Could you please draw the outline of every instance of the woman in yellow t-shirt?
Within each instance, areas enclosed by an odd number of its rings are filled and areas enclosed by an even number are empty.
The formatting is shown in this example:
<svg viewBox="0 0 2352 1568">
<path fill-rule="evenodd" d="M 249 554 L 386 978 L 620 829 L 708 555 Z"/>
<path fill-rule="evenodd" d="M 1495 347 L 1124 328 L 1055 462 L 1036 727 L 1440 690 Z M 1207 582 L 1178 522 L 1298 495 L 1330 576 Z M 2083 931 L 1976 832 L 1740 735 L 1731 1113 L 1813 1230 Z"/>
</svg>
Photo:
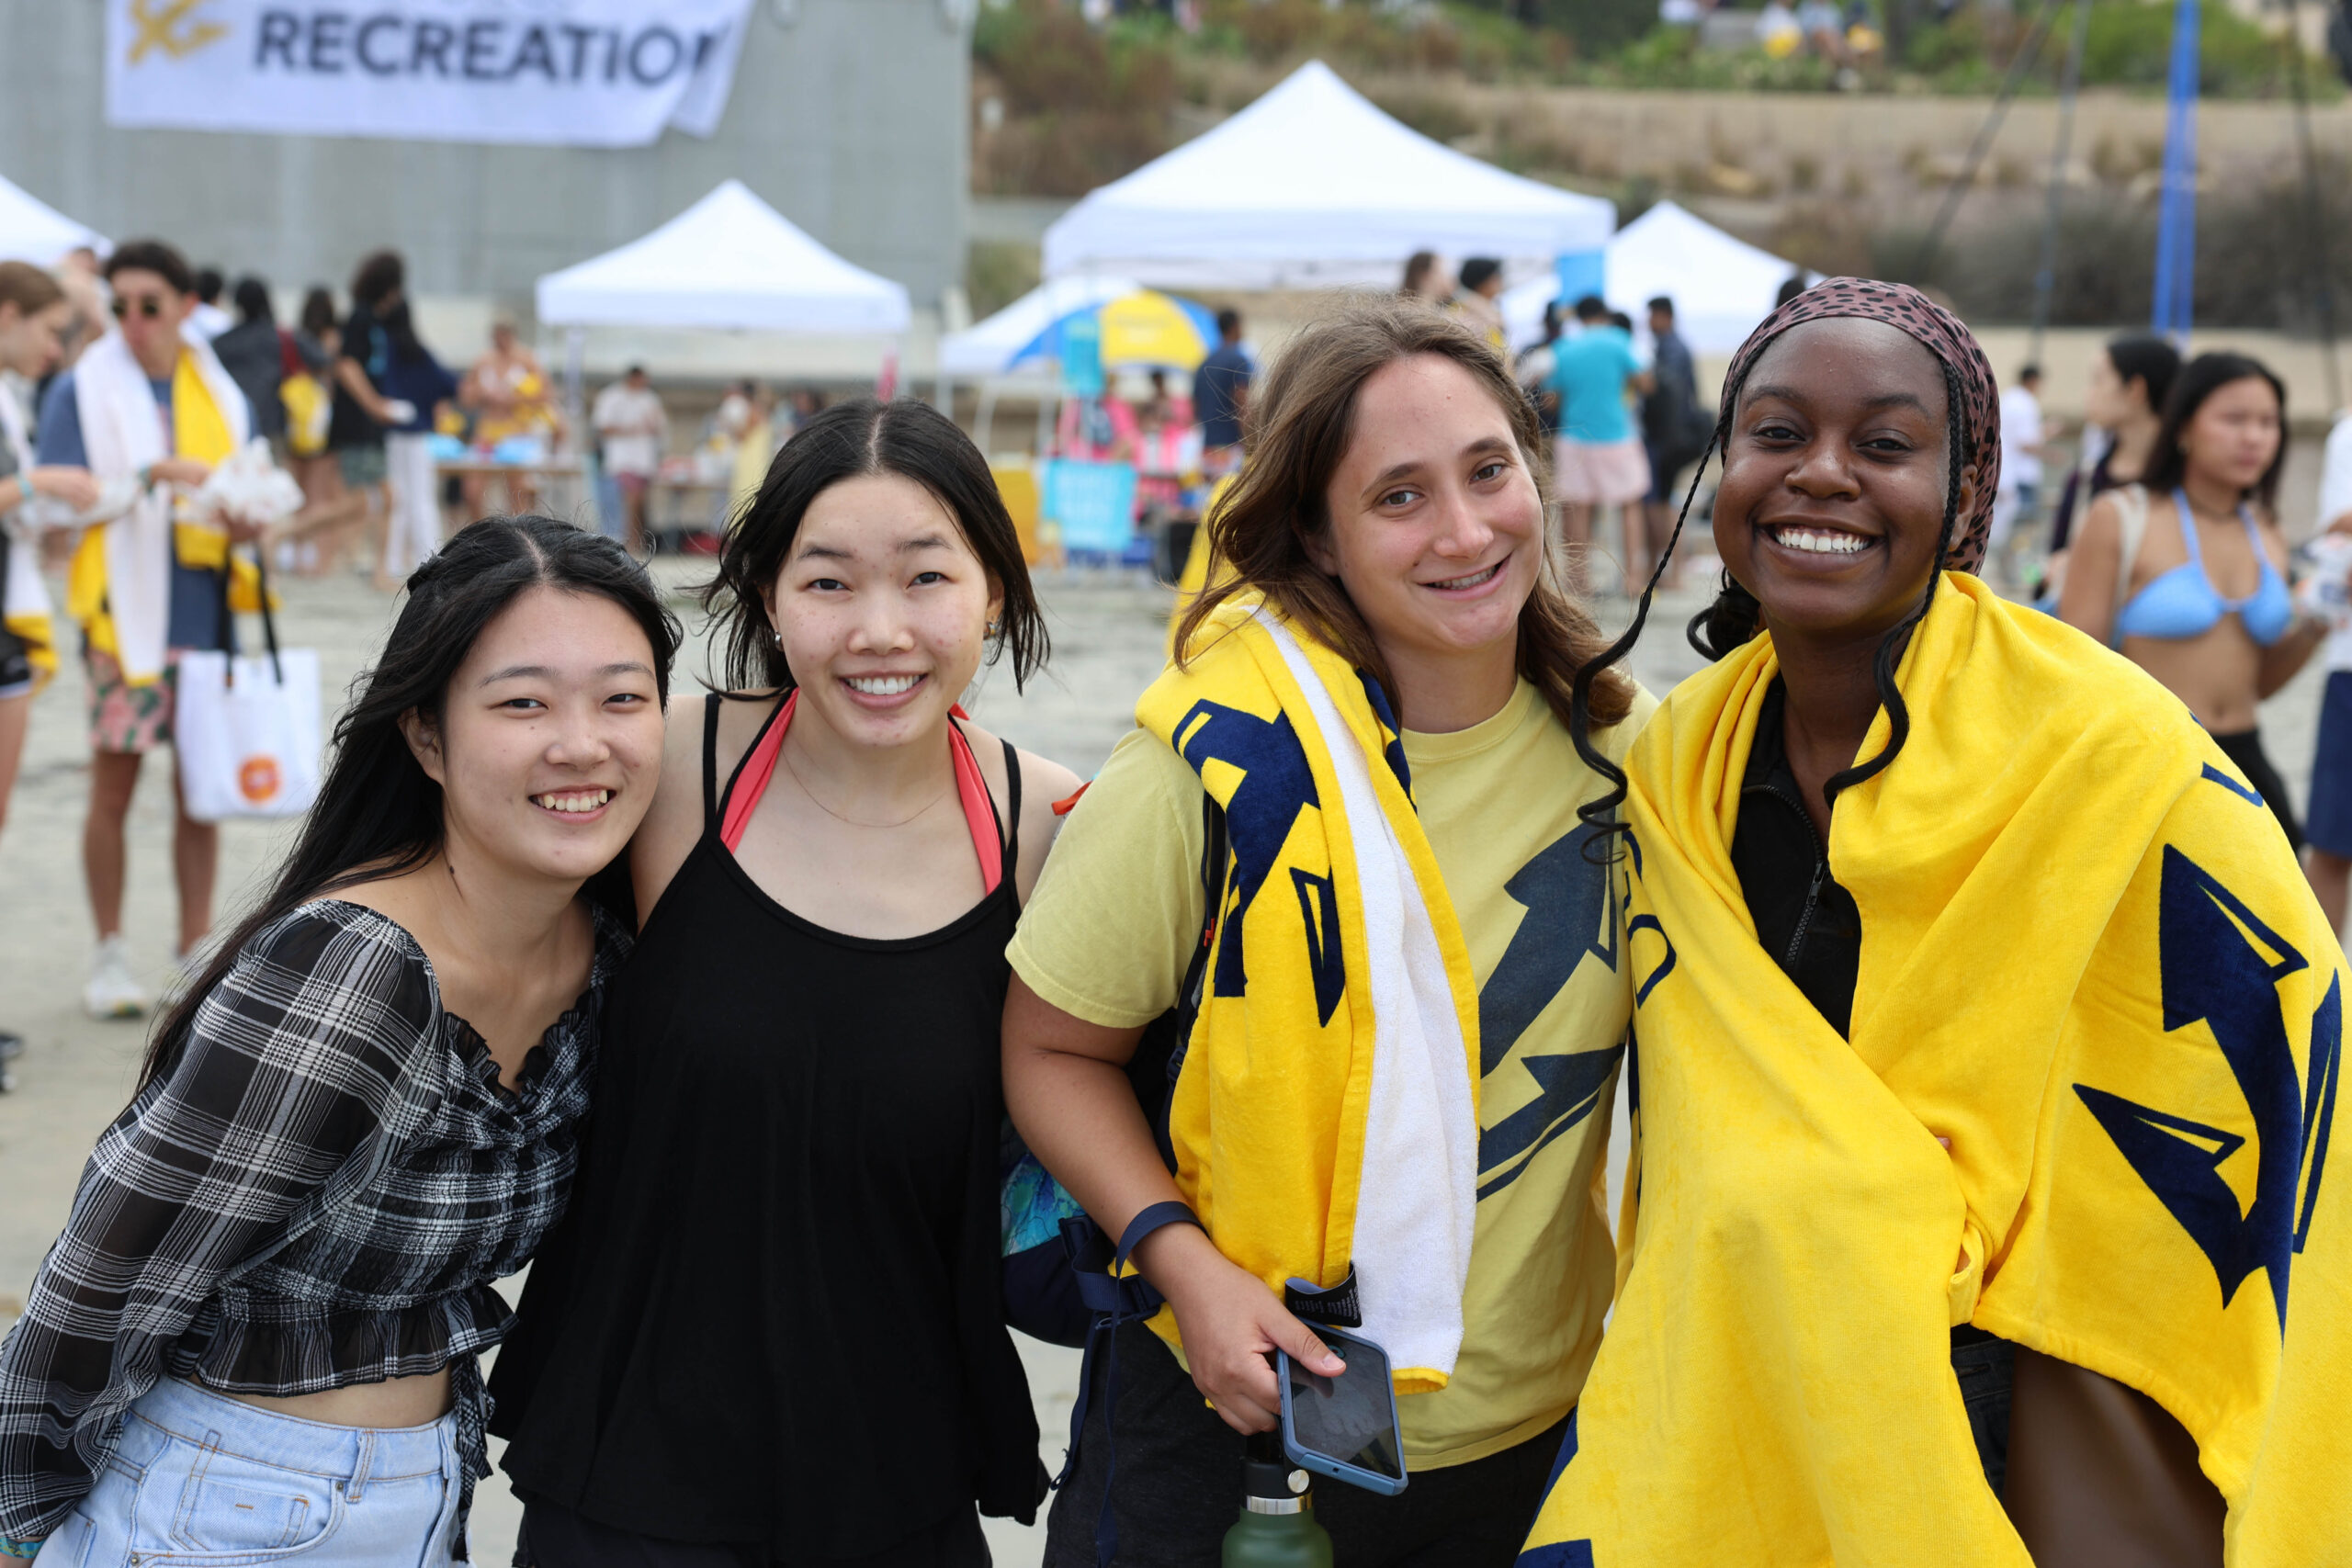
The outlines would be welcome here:
<svg viewBox="0 0 2352 1568">
<path fill-rule="evenodd" d="M 1356 306 L 1302 333 L 1253 400 L 1250 458 L 1207 520 L 1221 572 L 1178 628 L 1186 653 L 1143 698 L 1138 722 L 1071 814 L 1009 951 L 1015 975 L 1003 1028 L 1007 1106 L 1034 1152 L 1114 1238 L 1161 1204 L 1189 1205 L 1196 1221 L 1151 1230 L 1134 1258 L 1168 1308 L 1117 1331 L 1115 1391 L 1097 1365 L 1074 1470 L 1051 1516 L 1048 1568 L 1092 1563 L 1111 1465 L 1102 1414 L 1116 1406 L 1116 1483 L 1108 1498 L 1122 1565 L 1211 1562 L 1236 1510 L 1243 1434 L 1272 1429 L 1280 1405 L 1271 1351 L 1330 1372 L 1337 1364 L 1276 1290 L 1295 1275 L 1317 1289 L 1288 1298 L 1310 1317 L 1360 1327 L 1391 1351 L 1411 1485 L 1394 1498 L 1327 1483 L 1315 1503 L 1341 1562 L 1475 1568 L 1512 1562 L 1600 1337 L 1615 1262 L 1604 1212 L 1605 1149 L 1630 1001 L 1609 886 L 1576 809 L 1601 789 L 1570 741 L 1571 683 L 1604 641 L 1546 561 L 1544 443 L 1499 355 L 1457 320 L 1384 300 Z M 1406 907 L 1445 959 L 1436 1006 L 1401 1003 L 1373 911 L 1383 895 L 1362 868 L 1387 852 L 1408 868 Z M 1453 1194 L 1457 1267 L 1393 1268 L 1397 1190 Z M 1421 1063 L 1432 1086 L 1370 1117 L 1358 1099 L 1403 1014 L 1442 1044 Z M 1616 670 L 1589 682 L 1594 733 L 1618 757 L 1655 702 Z M 1172 1071 L 1137 1055 L 1148 1025 L 1173 1008 L 1204 940 L 1212 951 Z M 1455 1094 L 1462 1120 L 1447 1154 L 1388 1158 L 1396 1128 Z M 1332 1310 L 1360 1288 L 1359 1315 Z"/>
</svg>

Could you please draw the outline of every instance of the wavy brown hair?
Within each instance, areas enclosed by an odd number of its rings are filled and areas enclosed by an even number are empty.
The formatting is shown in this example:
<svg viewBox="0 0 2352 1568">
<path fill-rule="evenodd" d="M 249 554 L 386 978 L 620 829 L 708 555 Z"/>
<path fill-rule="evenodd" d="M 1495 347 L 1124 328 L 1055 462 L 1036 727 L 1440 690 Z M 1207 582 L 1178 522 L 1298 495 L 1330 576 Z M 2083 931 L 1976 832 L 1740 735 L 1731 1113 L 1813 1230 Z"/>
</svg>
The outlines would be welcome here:
<svg viewBox="0 0 2352 1568">
<path fill-rule="evenodd" d="M 1210 615 L 1238 596 L 1255 592 L 1294 624 L 1305 626 L 1396 698 L 1393 680 L 1367 624 L 1341 584 L 1312 564 L 1306 543 L 1329 529 L 1328 487 L 1352 438 L 1356 401 L 1365 381 L 1387 365 L 1421 355 L 1440 355 L 1459 364 L 1505 412 L 1522 458 L 1549 510 L 1549 457 L 1539 420 L 1497 351 L 1457 319 L 1417 302 L 1376 297 L 1351 303 L 1308 326 L 1285 347 L 1245 411 L 1246 463 L 1205 519 L 1216 563 L 1208 584 L 1182 618 L 1176 639 L 1180 661 L 1190 658 L 1193 638 Z M 1579 671 L 1611 648 L 1591 615 L 1562 582 L 1547 553 L 1519 620 L 1516 669 L 1539 690 L 1564 727 L 1571 723 L 1573 686 Z M 1603 668 L 1591 683 L 1589 713 L 1595 726 L 1614 725 L 1628 714 L 1635 687 L 1621 671 Z"/>
</svg>

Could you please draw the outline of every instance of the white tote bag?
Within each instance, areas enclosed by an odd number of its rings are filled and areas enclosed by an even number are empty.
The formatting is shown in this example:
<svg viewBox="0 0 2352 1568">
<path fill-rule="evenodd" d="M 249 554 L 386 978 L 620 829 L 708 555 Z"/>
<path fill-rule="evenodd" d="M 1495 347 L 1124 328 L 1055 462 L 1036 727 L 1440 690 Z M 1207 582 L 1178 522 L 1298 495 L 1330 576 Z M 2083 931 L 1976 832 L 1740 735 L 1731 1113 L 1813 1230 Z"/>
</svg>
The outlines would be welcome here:
<svg viewBox="0 0 2352 1568">
<path fill-rule="evenodd" d="M 199 821 L 297 816 L 309 808 L 319 788 L 322 746 L 320 671 L 316 649 L 278 648 L 265 579 L 261 586 L 266 652 L 242 657 L 208 649 L 184 653 L 179 663 L 174 724 L 175 759 L 189 815 Z"/>
</svg>

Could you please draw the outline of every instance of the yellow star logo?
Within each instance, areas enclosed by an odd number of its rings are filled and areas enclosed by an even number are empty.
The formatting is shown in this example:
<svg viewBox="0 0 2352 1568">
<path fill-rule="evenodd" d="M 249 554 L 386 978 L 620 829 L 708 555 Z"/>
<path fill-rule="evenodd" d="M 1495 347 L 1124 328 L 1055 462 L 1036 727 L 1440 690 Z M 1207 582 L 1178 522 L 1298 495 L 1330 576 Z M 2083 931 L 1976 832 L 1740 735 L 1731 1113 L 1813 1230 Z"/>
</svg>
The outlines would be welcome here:
<svg viewBox="0 0 2352 1568">
<path fill-rule="evenodd" d="M 140 64 L 152 51 L 160 51 L 165 57 L 177 61 L 227 36 L 227 26 L 194 15 L 206 0 L 129 0 L 130 17 L 139 29 L 128 54 L 129 64 Z"/>
</svg>

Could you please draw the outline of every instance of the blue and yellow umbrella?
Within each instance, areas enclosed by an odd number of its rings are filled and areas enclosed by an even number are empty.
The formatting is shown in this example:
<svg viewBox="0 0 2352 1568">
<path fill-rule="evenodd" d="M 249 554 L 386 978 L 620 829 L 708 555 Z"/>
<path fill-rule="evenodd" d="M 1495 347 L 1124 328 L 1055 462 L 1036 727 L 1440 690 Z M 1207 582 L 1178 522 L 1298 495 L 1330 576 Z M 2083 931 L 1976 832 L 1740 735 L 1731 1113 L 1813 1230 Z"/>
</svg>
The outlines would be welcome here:
<svg viewBox="0 0 2352 1568">
<path fill-rule="evenodd" d="M 1197 302 L 1151 289 L 1139 289 L 1105 301 L 1083 306 L 1058 317 L 1012 358 L 1008 369 L 1023 369 L 1066 359 L 1070 347 L 1081 349 L 1089 333 L 1085 325 L 1073 330 L 1073 323 L 1084 321 L 1099 341 L 1099 363 L 1105 368 L 1161 368 L 1187 371 L 1196 368 L 1218 342 L 1214 315 Z"/>
</svg>

